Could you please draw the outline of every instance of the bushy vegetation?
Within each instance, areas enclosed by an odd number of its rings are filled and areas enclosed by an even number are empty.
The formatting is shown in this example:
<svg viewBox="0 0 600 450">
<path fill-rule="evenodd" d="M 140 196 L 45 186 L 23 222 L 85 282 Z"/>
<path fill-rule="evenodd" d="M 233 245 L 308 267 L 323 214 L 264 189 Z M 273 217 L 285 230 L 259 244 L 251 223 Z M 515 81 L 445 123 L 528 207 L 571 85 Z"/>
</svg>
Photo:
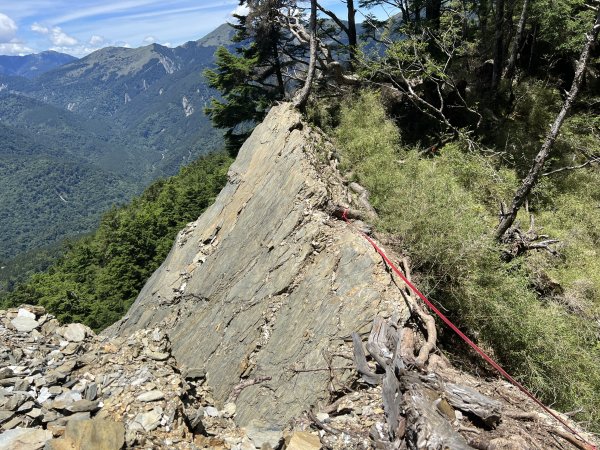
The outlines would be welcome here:
<svg viewBox="0 0 600 450">
<path fill-rule="evenodd" d="M 441 306 L 472 336 L 492 350 L 501 363 L 548 403 L 565 410 L 584 409 L 578 418 L 596 426 L 600 419 L 600 352 L 595 321 L 589 321 L 600 305 L 598 270 L 599 233 L 597 226 L 600 220 L 598 209 L 590 206 L 598 203 L 598 191 L 588 189 L 589 183 L 598 182 L 598 172 L 577 172 L 556 183 L 570 186 L 538 211 L 538 223 L 561 240 L 562 260 L 533 252 L 508 264 L 500 259 L 501 247 L 493 238 L 499 201 L 509 198 L 517 185 L 518 178 L 514 168 L 508 168 L 497 159 L 468 151 L 460 141 L 447 145 L 435 157 L 423 157 L 418 149 L 403 145 L 399 129 L 388 119 L 376 93 L 366 92 L 344 104 L 334 133 L 339 144 L 343 166 L 352 170 L 353 177 L 370 191 L 372 203 L 380 214 L 379 228 L 401 239 L 399 251 L 408 253 L 417 272 L 419 287 Z M 557 298 L 542 294 L 535 288 L 536 278 L 542 272 L 567 288 L 566 294 Z M 575 315 L 573 302 L 581 308 Z"/>
<path fill-rule="evenodd" d="M 197 218 L 214 200 L 226 181 L 226 173 L 231 160 L 225 154 L 217 153 L 200 159 L 182 170 L 178 175 L 168 179 L 156 181 L 139 197 L 126 206 L 113 209 L 104 215 L 99 227 L 95 233 L 71 244 L 65 254 L 45 272 L 33 275 L 25 284 L 17 286 L 13 292 L 5 294 L 0 303 L 5 307 L 25 303 L 42 305 L 64 322 L 82 322 L 97 330 L 101 330 L 123 316 L 134 300 L 146 280 L 163 261 L 172 245 L 177 232 L 188 222 Z"/>
</svg>

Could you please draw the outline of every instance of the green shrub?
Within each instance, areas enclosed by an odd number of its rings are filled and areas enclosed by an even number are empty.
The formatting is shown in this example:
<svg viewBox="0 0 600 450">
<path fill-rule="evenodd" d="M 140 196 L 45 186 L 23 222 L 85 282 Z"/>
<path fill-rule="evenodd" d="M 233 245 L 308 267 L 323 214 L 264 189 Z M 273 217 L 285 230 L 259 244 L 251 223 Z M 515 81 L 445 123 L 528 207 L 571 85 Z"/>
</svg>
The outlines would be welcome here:
<svg viewBox="0 0 600 450">
<path fill-rule="evenodd" d="M 492 233 L 496 224 L 499 201 L 509 198 L 517 185 L 517 174 L 512 170 L 496 166 L 489 158 L 462 150 L 459 144 L 447 144 L 435 158 L 422 158 L 416 150 L 402 147 L 398 129 L 386 116 L 375 92 L 364 92 L 342 106 L 339 125 L 335 132 L 344 167 L 370 191 L 372 203 L 380 214 L 379 228 L 398 237 L 414 265 L 419 286 L 437 303 L 447 309 L 454 320 L 492 350 L 501 363 L 547 403 L 570 410 L 582 407 L 584 411 L 577 417 L 596 427 L 600 420 L 600 360 L 593 322 L 573 314 L 556 302 L 541 301 L 531 283 L 536 255 L 504 263 L 500 258 L 501 248 L 493 241 Z M 597 257 L 591 240 L 598 236 L 593 231 L 600 219 L 597 212 L 585 212 L 579 202 L 563 213 L 574 217 L 566 224 L 564 218 L 556 218 L 553 224 L 567 233 L 585 233 L 586 239 L 566 257 L 575 264 L 574 271 L 579 271 L 578 255 Z M 586 220 L 589 225 L 576 232 L 579 220 Z M 594 284 L 597 277 L 587 272 L 582 274 Z M 573 199 L 557 199 L 561 206 Z"/>
</svg>

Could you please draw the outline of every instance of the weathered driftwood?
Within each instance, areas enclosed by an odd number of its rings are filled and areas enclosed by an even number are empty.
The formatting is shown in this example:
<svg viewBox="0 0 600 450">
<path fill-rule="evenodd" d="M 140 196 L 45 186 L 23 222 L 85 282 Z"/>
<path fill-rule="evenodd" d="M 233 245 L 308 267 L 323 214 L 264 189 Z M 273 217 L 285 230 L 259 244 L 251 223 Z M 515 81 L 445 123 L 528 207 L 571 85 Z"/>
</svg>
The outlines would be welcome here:
<svg viewBox="0 0 600 450">
<path fill-rule="evenodd" d="M 379 385 L 382 379 L 381 375 L 373 373 L 367 363 L 366 357 L 360 336 L 356 332 L 352 334 L 352 338 L 354 346 L 354 357 L 358 371 L 365 382 L 372 385 Z"/>
<path fill-rule="evenodd" d="M 475 415 L 489 427 L 493 427 L 497 425 L 501 418 L 501 413 L 502 407 L 501 403 L 486 396 L 469 387 L 459 385 L 452 383 L 446 383 L 443 385 L 445 395 L 448 402 L 451 406 L 464 412 Z"/>
<path fill-rule="evenodd" d="M 420 384 L 410 385 L 404 396 L 404 406 L 406 413 L 407 425 L 406 436 L 408 448 L 417 450 L 428 449 L 440 449 L 469 450 L 471 449 L 464 437 L 455 431 L 449 422 L 439 411 L 435 404 L 430 400 Z"/>
<path fill-rule="evenodd" d="M 368 339 L 367 346 L 368 351 L 381 367 L 385 369 L 390 363 L 393 357 L 393 353 L 388 349 L 388 330 L 387 321 L 381 317 L 377 316 L 374 320 L 371 332 Z"/>
<path fill-rule="evenodd" d="M 392 442 L 403 437 L 403 435 L 398 435 L 400 414 L 400 399 L 398 398 L 401 394 L 399 392 L 400 384 L 392 365 L 386 366 L 386 374 L 383 380 L 382 391 L 383 403 L 387 421 L 390 440 Z"/>
<path fill-rule="evenodd" d="M 378 218 L 378 214 L 371 204 L 369 200 L 369 194 L 368 190 L 356 182 L 349 183 L 349 188 L 358 195 L 358 202 L 360 207 L 362 207 L 372 219 Z"/>
<path fill-rule="evenodd" d="M 484 395 L 469 387 L 453 383 L 445 382 L 438 376 L 434 374 L 429 374 L 420 378 L 422 382 L 434 391 L 439 393 L 448 403 L 452 407 L 470 415 L 477 417 L 482 423 L 491 428 L 496 426 L 501 419 L 502 409 L 501 403 Z"/>
</svg>

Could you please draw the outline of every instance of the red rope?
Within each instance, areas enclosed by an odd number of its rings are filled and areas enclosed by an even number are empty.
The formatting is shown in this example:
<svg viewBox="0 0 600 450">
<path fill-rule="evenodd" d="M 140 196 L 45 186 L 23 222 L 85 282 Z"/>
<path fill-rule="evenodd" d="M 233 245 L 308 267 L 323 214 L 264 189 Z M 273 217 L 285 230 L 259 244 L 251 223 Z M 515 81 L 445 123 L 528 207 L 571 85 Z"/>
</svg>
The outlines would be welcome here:
<svg viewBox="0 0 600 450">
<path fill-rule="evenodd" d="M 429 308 L 485 360 L 512 384 L 525 394 L 545 411 L 557 420 L 576 437 L 581 440 L 584 447 L 590 450 L 598 450 L 596 446 L 587 443 L 585 439 L 563 419 L 547 407 L 539 400 L 526 388 L 516 380 L 478 346 L 471 340 L 433 304 L 429 299 L 416 288 L 392 262 L 378 245 L 366 234 L 355 227 L 349 220 L 347 216 L 348 210 L 345 210 L 342 217 L 348 224 L 362 235 L 373 247 L 376 251 L 392 269 L 406 284 L 414 293 L 418 295 Z"/>
</svg>

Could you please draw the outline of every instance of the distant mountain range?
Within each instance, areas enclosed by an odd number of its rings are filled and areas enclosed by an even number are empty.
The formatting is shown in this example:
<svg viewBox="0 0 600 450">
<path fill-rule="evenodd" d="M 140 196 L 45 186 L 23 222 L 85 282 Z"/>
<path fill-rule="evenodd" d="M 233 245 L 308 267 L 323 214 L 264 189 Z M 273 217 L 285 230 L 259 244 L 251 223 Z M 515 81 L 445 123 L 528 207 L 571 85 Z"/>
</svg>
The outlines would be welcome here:
<svg viewBox="0 0 600 450">
<path fill-rule="evenodd" d="M 68 54 L 59 53 L 54 51 L 45 51 L 45 52 L 23 56 L 14 56 L 0 55 L 0 74 L 12 76 L 20 76 L 28 78 L 34 78 L 55 68 L 78 59 Z"/>
<path fill-rule="evenodd" d="M 230 45 L 233 31 L 229 25 L 223 25 L 202 39 L 174 48 L 154 44 L 137 49 L 107 47 L 80 59 L 53 52 L 17 57 L 0 57 L 0 231 L 0 265 L 16 255 L 92 229 L 103 212 L 113 204 L 125 202 L 156 178 L 172 175 L 182 166 L 202 155 L 222 147 L 222 134 L 212 127 L 202 110 L 216 93 L 207 87 L 202 72 L 213 63 L 213 55 L 218 45 Z"/>
</svg>

